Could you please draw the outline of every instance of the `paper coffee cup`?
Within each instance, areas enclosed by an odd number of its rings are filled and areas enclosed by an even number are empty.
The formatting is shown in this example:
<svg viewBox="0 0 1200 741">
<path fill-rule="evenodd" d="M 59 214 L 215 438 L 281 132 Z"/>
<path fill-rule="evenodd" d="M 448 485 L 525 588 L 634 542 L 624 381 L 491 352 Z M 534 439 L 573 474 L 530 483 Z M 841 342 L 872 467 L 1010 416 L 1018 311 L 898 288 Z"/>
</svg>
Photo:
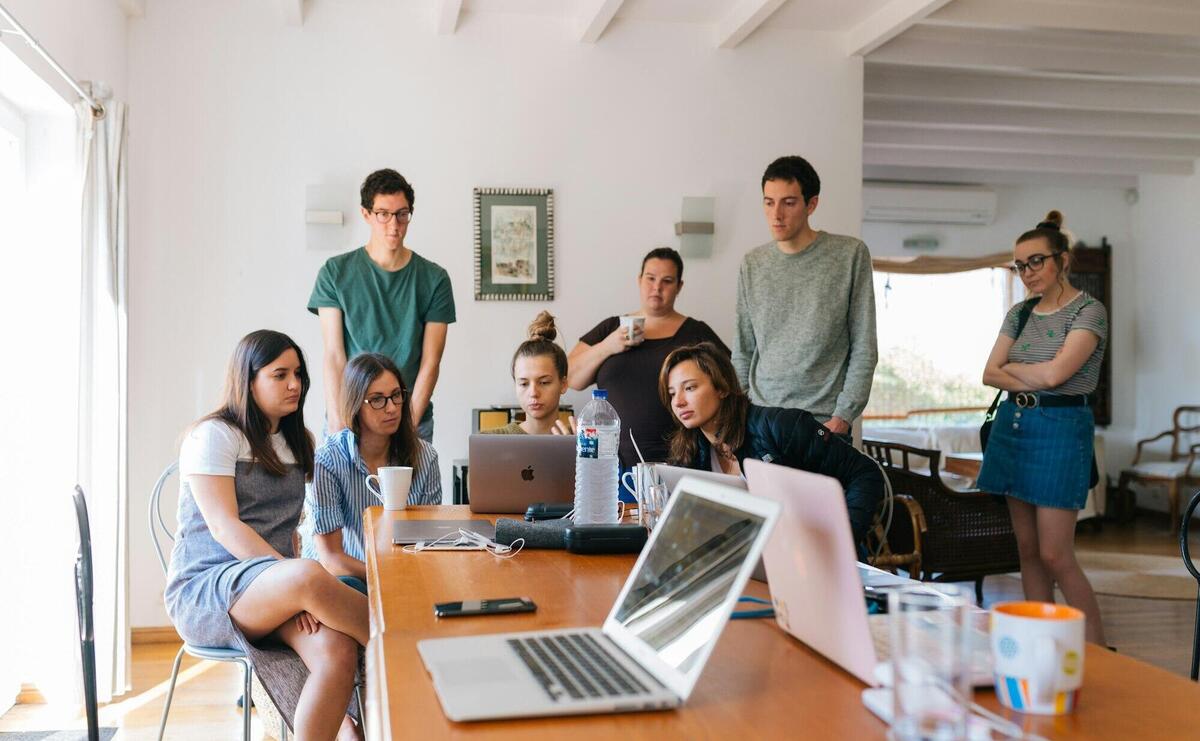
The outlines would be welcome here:
<svg viewBox="0 0 1200 741">
<path fill-rule="evenodd" d="M 644 331 L 645 317 L 638 315 L 629 315 L 619 317 L 620 326 L 626 330 L 626 338 L 632 342 L 635 338 L 635 329 Z"/>
<path fill-rule="evenodd" d="M 1061 715 L 1072 712 L 1076 706 L 1083 681 L 1085 617 L 1080 610 L 1065 605 L 1028 601 L 996 604 L 991 610 L 991 642 L 994 664 L 996 696 L 1005 707 L 1024 713 L 1051 715 Z"/>
<path fill-rule="evenodd" d="M 391 466 L 378 468 L 378 475 L 373 474 L 366 477 L 365 482 L 368 489 L 382 500 L 385 510 L 390 511 L 404 510 L 407 505 L 407 501 L 410 490 L 413 468 L 405 466 Z M 372 486 L 373 480 L 376 486 Z"/>
</svg>

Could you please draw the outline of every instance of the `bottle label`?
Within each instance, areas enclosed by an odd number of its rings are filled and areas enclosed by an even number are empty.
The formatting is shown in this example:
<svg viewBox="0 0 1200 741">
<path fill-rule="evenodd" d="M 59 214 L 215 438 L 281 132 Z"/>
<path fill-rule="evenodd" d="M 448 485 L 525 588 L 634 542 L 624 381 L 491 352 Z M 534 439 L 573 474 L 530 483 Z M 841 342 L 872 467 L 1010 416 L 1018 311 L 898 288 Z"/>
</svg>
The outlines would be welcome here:
<svg viewBox="0 0 1200 741">
<path fill-rule="evenodd" d="M 599 432 L 597 428 L 593 427 L 579 427 L 577 434 L 577 458 L 598 458 L 599 448 Z"/>
</svg>

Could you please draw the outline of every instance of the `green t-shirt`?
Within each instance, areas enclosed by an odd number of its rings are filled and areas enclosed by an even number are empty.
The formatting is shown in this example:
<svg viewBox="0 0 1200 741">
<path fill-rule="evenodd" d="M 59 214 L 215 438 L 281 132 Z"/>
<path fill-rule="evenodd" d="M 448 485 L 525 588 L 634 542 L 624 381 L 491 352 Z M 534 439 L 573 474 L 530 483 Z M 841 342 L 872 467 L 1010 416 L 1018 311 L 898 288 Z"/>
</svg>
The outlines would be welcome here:
<svg viewBox="0 0 1200 741">
<path fill-rule="evenodd" d="M 446 270 L 414 252 L 408 264 L 399 270 L 390 272 L 381 268 L 371 260 L 364 247 L 328 259 L 319 272 L 307 307 L 315 315 L 321 307 L 339 308 L 343 314 L 343 338 L 347 359 L 363 352 L 376 352 L 389 356 L 397 365 L 409 390 L 413 388 L 420 364 L 425 324 L 429 322 L 453 323 L 456 319 L 451 283 Z M 432 418 L 432 402 L 420 422 Z"/>
</svg>

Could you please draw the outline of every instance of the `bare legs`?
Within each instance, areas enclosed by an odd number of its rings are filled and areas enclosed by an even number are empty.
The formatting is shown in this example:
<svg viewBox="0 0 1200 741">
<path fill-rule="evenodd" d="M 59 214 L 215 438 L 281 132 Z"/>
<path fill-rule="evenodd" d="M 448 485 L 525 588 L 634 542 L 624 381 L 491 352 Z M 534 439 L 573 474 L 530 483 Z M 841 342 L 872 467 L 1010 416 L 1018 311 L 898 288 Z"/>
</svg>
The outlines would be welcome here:
<svg viewBox="0 0 1200 741">
<path fill-rule="evenodd" d="M 1074 554 L 1074 535 L 1077 515 L 1074 510 L 1039 507 L 1011 497 L 1006 497 L 1018 545 L 1024 595 L 1029 600 L 1053 602 L 1055 583 L 1061 589 L 1068 604 L 1082 611 L 1086 617 L 1086 637 L 1088 641 L 1105 645 L 1099 607 L 1092 589 Z"/>
<path fill-rule="evenodd" d="M 298 701 L 294 721 L 296 736 L 300 739 L 354 739 L 359 735 L 345 717 L 354 685 L 358 646 L 366 644 L 369 635 L 366 597 L 356 590 L 341 583 L 315 560 L 289 559 L 277 563 L 260 574 L 230 610 L 230 617 L 251 641 L 273 634 L 296 651 L 310 672 Z M 322 624 L 314 634 L 306 633 L 296 625 L 295 616 L 305 610 Z"/>
</svg>

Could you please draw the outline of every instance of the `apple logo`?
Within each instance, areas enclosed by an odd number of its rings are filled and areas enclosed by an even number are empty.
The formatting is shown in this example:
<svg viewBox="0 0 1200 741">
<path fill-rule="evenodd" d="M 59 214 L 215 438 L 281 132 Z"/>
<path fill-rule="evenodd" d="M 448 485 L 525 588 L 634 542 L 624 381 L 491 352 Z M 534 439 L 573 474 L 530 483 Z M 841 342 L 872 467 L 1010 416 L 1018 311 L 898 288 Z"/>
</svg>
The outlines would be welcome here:
<svg viewBox="0 0 1200 741">
<path fill-rule="evenodd" d="M 525 481 L 530 481 L 534 480 L 534 472 L 532 466 L 527 466 L 521 473 L 521 478 Z"/>
</svg>

